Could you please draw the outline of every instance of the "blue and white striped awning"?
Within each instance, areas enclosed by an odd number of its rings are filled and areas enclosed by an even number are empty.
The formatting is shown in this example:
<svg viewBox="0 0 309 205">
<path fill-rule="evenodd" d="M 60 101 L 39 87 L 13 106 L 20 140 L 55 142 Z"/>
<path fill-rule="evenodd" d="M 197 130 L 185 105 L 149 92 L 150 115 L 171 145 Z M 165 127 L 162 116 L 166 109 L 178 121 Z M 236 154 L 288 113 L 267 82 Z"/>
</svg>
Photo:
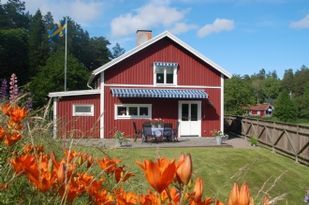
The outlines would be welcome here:
<svg viewBox="0 0 309 205">
<path fill-rule="evenodd" d="M 113 97 L 126 98 L 135 98 L 133 97 L 140 98 L 163 98 L 172 99 L 170 98 L 179 99 L 206 99 L 208 98 L 208 94 L 203 90 L 193 89 L 155 89 L 135 88 L 111 88 L 112 94 Z"/>
<path fill-rule="evenodd" d="M 155 67 L 156 66 L 165 67 L 177 67 L 178 65 L 178 63 L 172 62 L 154 62 Z"/>
</svg>

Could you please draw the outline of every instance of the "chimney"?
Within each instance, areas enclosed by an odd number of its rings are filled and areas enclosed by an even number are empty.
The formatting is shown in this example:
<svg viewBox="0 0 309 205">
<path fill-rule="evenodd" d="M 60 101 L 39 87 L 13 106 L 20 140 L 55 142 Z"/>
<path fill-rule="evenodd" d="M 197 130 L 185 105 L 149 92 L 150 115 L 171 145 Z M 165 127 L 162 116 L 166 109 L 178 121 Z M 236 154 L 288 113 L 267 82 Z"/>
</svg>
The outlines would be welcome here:
<svg viewBox="0 0 309 205">
<path fill-rule="evenodd" d="M 136 45 L 138 46 L 151 39 L 152 37 L 152 31 L 150 30 L 137 30 L 136 33 Z"/>
</svg>

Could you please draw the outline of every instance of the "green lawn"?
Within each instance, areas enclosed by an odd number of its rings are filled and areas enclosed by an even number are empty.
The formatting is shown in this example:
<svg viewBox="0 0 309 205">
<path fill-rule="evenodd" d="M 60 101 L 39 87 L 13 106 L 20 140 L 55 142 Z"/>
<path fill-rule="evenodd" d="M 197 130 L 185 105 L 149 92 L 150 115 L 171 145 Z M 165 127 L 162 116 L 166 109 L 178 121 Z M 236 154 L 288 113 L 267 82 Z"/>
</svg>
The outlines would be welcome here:
<svg viewBox="0 0 309 205">
<path fill-rule="evenodd" d="M 271 190 L 269 192 L 271 198 L 275 197 L 282 194 L 287 194 L 284 200 L 277 204 L 293 204 L 298 205 L 303 204 L 305 190 L 309 190 L 309 168 L 305 166 L 296 163 L 290 159 L 271 152 L 262 148 L 250 149 L 216 148 L 170 148 L 144 149 L 124 149 L 102 150 L 112 156 L 122 159 L 124 164 L 137 175 L 130 181 L 129 189 L 140 192 L 144 192 L 148 187 L 142 172 L 135 164 L 135 160 L 153 159 L 159 156 L 165 156 L 171 159 L 178 157 L 181 152 L 187 153 L 191 153 L 193 160 L 194 176 L 200 176 L 204 179 L 205 185 L 205 192 L 208 196 L 217 197 L 225 201 L 232 186 L 233 182 L 248 182 L 253 197 L 255 197 L 259 191 L 264 186 L 263 191 Z M 91 153 L 97 157 L 101 157 L 103 154 L 100 149 L 88 147 L 79 147 L 78 149 Z M 278 180 L 275 179 L 282 175 Z M 258 200 L 262 198 L 259 195 Z"/>
</svg>

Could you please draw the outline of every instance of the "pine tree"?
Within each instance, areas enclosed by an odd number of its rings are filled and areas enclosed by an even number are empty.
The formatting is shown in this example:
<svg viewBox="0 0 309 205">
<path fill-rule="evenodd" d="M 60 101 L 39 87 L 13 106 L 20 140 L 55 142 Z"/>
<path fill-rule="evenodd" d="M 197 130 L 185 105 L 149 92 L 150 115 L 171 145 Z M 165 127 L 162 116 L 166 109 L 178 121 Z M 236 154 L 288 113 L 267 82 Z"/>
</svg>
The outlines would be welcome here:
<svg viewBox="0 0 309 205">
<path fill-rule="evenodd" d="M 116 58 L 125 53 L 125 50 L 124 49 L 120 47 L 119 43 L 115 43 L 117 44 L 112 48 L 113 52 L 112 57 L 115 58 Z"/>
<path fill-rule="evenodd" d="M 30 25 L 29 40 L 29 76 L 33 76 L 34 74 L 38 72 L 40 67 L 45 65 L 46 60 L 48 57 L 49 52 L 48 41 L 47 33 L 42 17 L 40 10 L 39 9 L 33 17 Z"/>
</svg>

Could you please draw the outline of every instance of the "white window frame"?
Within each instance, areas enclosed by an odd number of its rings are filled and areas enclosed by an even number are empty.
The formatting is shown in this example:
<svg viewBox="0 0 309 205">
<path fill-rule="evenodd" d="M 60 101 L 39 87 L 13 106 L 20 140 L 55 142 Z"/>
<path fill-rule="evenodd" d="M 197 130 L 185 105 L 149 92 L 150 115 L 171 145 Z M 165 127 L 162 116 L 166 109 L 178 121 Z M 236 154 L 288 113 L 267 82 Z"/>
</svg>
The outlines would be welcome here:
<svg viewBox="0 0 309 205">
<path fill-rule="evenodd" d="M 152 117 L 152 105 L 150 104 L 115 104 L 114 109 L 114 117 L 116 120 L 119 119 L 151 119 Z M 139 112 L 140 112 L 140 107 L 147 107 L 148 109 L 148 116 L 141 116 Z M 137 107 L 137 115 L 131 116 L 129 114 L 129 107 Z M 118 107 L 126 107 L 126 115 L 118 115 Z"/>
<path fill-rule="evenodd" d="M 73 116 L 94 116 L 94 105 L 92 104 L 73 104 L 72 108 L 72 112 Z M 91 111 L 89 112 L 77 112 L 76 113 L 75 108 L 79 106 L 82 107 L 90 107 Z"/>
<path fill-rule="evenodd" d="M 178 65 L 176 66 L 171 67 L 173 68 L 173 81 L 172 85 L 171 83 L 166 83 L 167 75 L 167 68 L 169 68 L 172 66 L 157 66 L 154 62 L 153 65 L 153 79 L 154 85 L 159 86 L 176 86 L 177 84 L 177 69 Z M 157 81 L 157 75 L 156 68 L 158 67 L 162 67 L 164 70 L 164 83 L 159 83 L 155 82 Z"/>
</svg>

